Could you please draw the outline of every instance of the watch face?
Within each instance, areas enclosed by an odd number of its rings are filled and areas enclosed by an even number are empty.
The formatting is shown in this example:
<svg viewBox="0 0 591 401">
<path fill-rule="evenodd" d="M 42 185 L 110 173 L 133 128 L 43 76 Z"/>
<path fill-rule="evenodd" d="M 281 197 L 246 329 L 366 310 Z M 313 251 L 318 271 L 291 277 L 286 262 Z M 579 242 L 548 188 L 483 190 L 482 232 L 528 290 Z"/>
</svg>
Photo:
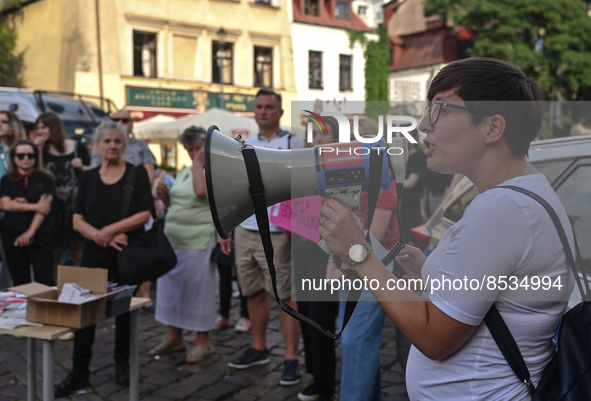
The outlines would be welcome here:
<svg viewBox="0 0 591 401">
<path fill-rule="evenodd" d="M 364 245 L 360 244 L 356 244 L 351 247 L 349 251 L 349 257 L 355 262 L 361 262 L 365 260 L 367 256 L 368 252 L 368 251 Z"/>
</svg>

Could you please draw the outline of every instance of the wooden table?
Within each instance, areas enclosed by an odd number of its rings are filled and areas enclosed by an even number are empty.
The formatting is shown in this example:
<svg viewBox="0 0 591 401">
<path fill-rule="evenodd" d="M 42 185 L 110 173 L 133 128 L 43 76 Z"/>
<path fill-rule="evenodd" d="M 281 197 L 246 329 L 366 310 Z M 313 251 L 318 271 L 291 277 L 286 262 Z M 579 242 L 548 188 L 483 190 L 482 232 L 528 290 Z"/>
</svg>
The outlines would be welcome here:
<svg viewBox="0 0 591 401">
<path fill-rule="evenodd" d="M 43 341 L 43 401 L 54 401 L 54 340 L 58 337 L 76 330 L 71 328 L 46 325 L 37 327 L 35 326 L 22 326 L 12 330 L 0 329 L 0 334 L 7 334 L 15 336 L 27 337 L 27 349 L 28 361 L 27 365 L 28 373 L 28 394 L 27 399 L 30 401 L 36 401 L 36 340 L 39 339 Z M 131 301 L 130 309 L 131 315 L 130 338 L 130 401 L 137 401 L 139 396 L 139 313 L 141 307 L 150 304 L 150 299 L 133 297 Z"/>
</svg>

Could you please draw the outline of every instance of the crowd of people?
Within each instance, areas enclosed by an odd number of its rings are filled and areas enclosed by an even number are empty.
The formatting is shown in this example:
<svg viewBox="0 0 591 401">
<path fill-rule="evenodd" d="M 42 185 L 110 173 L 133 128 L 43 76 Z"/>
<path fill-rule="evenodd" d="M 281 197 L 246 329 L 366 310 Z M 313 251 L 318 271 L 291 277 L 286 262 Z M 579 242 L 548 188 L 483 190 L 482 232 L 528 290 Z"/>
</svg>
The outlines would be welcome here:
<svg viewBox="0 0 591 401">
<path fill-rule="evenodd" d="M 297 348 L 302 334 L 306 369 L 314 380 L 297 395 L 300 400 L 370 400 L 380 400 L 380 348 L 384 318 L 393 320 L 411 354 L 398 356 L 406 372 L 410 399 L 528 399 L 527 389 L 514 376 L 482 320 L 493 303 L 497 306 L 522 349 L 535 383 L 552 354 L 552 336 L 565 309 L 567 297 L 544 303 L 529 294 L 488 288 L 475 295 L 468 291 L 434 290 L 427 300 L 412 290 L 390 289 L 392 281 L 430 277 L 481 278 L 482 274 L 527 275 L 544 274 L 559 278 L 572 288 L 564 257 L 551 225 L 527 198 L 495 187 L 503 183 L 523 186 L 542 194 L 558 212 L 566 228 L 569 220 L 548 182 L 524 159 L 541 123 L 541 109 L 535 106 L 544 98 L 538 83 L 510 64 L 489 58 L 472 58 L 451 63 L 439 72 L 429 87 L 429 103 L 418 129 L 425 134 L 424 151 L 412 144 L 401 194 L 396 192 L 395 181 L 379 195 L 375 212 L 370 213 L 367 193 L 361 196 L 359 210 L 353 212 L 335 199 L 324 199 L 317 213 L 318 230 L 333 255 L 332 259 L 310 240 L 270 223 L 276 278 L 271 279 L 255 216 L 243 221 L 228 240 L 217 238 L 209 207 L 205 173 L 205 129 L 188 127 L 179 139 L 192 161 L 173 180 L 155 169 L 155 160 L 146 143 L 133 137 L 131 115 L 122 109 L 96 128 L 92 151 L 81 142 L 67 138 L 58 116 L 50 112 L 40 115 L 28 140 L 15 113 L 0 110 L 0 195 L 3 268 L 8 270 L 15 285 L 34 281 L 55 285 L 55 269 L 68 249 L 74 265 L 107 268 L 112 282 L 119 279 L 117 253 L 137 235 L 151 218 L 165 218 L 165 233 L 176 253 L 178 266 L 157 280 L 156 303 L 145 310 L 168 328 L 168 336 L 148 352 L 154 356 L 187 350 L 183 331 L 196 331 L 195 343 L 186 353 L 186 363 L 195 363 L 215 352 L 208 333 L 229 326 L 229 300 L 233 276 L 238 280 L 243 303 L 236 331 L 252 331 L 252 343 L 240 356 L 227 362 L 230 368 L 245 369 L 270 363 L 267 336 L 274 280 L 279 299 L 332 331 L 342 325 L 347 305 L 347 291 L 325 299 L 310 298 L 299 284 L 305 278 L 349 280 L 340 261 L 349 264 L 362 279 L 376 280 L 381 285 L 362 291 L 358 305 L 339 341 L 342 368 L 340 381 L 336 379 L 335 342 L 280 310 L 280 319 L 285 351 L 280 385 L 291 386 L 302 382 Z M 427 259 L 419 249 L 408 245 L 395 260 L 407 274 L 400 279 L 385 268 L 379 257 L 402 238 L 409 240 L 411 227 L 424 223 L 451 184 L 453 174 L 466 175 L 482 192 Z M 283 113 L 280 94 L 262 88 L 255 97 L 254 114 L 260 132 L 245 143 L 270 149 L 297 149 L 305 146 L 303 140 L 280 128 L 279 121 Z M 63 397 L 88 384 L 95 325 L 75 331 L 71 372 L 55 389 L 55 397 Z M 115 382 L 123 385 L 129 383 L 129 313 L 116 317 Z M 466 106 L 467 102 L 484 100 L 525 100 L 535 105 L 525 111 L 496 105 L 486 110 Z M 338 127 L 330 121 L 324 134 L 315 129 L 312 146 L 336 142 Z M 123 189 L 132 170 L 136 169 L 129 211 L 121 212 Z M 372 135 L 380 129 L 375 121 L 366 118 L 359 121 L 358 134 Z M 216 318 L 216 263 L 220 279 L 220 312 Z M 140 296 L 149 297 L 150 282 L 140 285 Z M 361 244 L 368 250 L 361 256 L 350 253 Z M 363 230 L 368 230 L 376 241 L 368 245 Z M 398 197 L 402 197 L 402 214 L 398 214 Z M 526 117 L 526 125 L 515 122 Z"/>
</svg>

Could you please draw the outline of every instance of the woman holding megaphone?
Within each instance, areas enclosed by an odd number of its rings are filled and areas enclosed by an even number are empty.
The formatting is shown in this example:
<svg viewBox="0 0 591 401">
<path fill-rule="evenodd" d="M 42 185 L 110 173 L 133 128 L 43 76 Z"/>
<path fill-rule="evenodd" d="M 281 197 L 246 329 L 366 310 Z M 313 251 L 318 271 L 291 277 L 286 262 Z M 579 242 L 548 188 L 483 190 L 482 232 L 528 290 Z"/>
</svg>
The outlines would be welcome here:
<svg viewBox="0 0 591 401">
<path fill-rule="evenodd" d="M 427 134 L 424 141 L 429 168 L 440 173 L 466 175 L 481 192 L 467 208 L 461 220 L 448 230 L 436 249 L 426 258 L 419 249 L 407 245 L 396 259 L 412 278 L 421 283 L 428 300 L 407 287 L 410 281 L 399 280 L 387 270 L 366 242 L 364 233 L 358 226 L 351 211 L 334 199 L 325 200 L 321 209 L 323 223 L 318 229 L 331 251 L 354 269 L 362 279 L 372 282 L 371 290 L 385 312 L 412 343 L 406 374 L 407 391 L 411 400 L 489 400 L 494 399 L 531 400 L 528 389 L 512 371 L 486 326 L 484 318 L 494 303 L 504 319 L 521 351 L 535 386 L 554 351 L 552 338 L 564 312 L 574 281 L 552 220 L 536 201 L 518 192 L 497 187 L 501 185 L 520 186 L 538 194 L 555 209 L 567 233 L 571 231 L 568 216 L 548 181 L 526 159 L 530 143 L 537 135 L 542 124 L 544 94 L 539 84 L 510 63 L 488 58 L 471 58 L 450 63 L 440 71 L 430 84 L 427 109 L 418 129 Z M 545 294 L 493 285 L 500 277 L 515 277 L 519 282 L 533 276 L 548 276 L 553 281 L 559 278 L 564 290 Z M 472 286 L 476 282 L 485 282 L 484 286 Z M 568 241 L 574 245 L 572 233 Z"/>
</svg>

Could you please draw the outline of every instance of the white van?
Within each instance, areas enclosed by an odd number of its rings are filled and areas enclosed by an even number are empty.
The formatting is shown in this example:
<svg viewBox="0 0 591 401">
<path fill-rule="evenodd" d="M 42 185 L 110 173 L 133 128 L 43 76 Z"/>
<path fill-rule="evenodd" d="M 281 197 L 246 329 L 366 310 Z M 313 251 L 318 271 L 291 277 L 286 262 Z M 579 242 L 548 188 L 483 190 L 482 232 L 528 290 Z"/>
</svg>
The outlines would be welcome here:
<svg viewBox="0 0 591 401">
<path fill-rule="evenodd" d="M 44 91 L 20 88 L 0 87 L 0 110 L 11 110 L 20 118 L 28 132 L 32 129 L 35 121 L 39 115 L 45 112 L 52 112 L 58 115 L 64 124 L 67 136 L 72 138 L 81 135 L 92 135 L 94 128 L 102 122 L 109 119 L 109 115 L 118 109 L 112 100 L 95 96 L 60 92 Z"/>
</svg>

